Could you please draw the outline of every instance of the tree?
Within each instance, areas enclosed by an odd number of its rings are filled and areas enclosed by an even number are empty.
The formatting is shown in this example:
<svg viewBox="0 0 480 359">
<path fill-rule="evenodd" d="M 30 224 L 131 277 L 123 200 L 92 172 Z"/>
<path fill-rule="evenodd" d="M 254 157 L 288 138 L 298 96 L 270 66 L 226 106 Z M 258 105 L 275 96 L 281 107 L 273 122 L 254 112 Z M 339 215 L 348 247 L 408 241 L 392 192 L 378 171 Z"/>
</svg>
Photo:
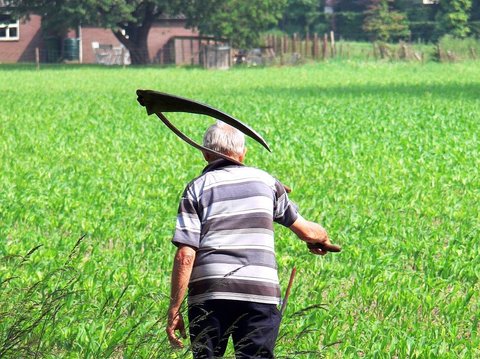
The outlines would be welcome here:
<svg viewBox="0 0 480 359">
<path fill-rule="evenodd" d="M 326 25 L 324 19 L 324 1 L 314 0 L 288 0 L 279 25 L 282 30 L 290 34 L 297 33 L 303 34 L 316 32 L 316 31 L 321 30 L 325 31 Z"/>
<path fill-rule="evenodd" d="M 395 3 L 396 9 L 406 14 L 409 22 L 409 27 L 411 31 L 411 35 L 410 39 L 413 41 L 417 40 L 430 41 L 436 41 L 436 31 L 435 18 L 439 8 L 438 3 L 434 2 L 435 3 L 424 4 L 420 1 L 415 3 L 410 0 L 397 0 Z"/>
<path fill-rule="evenodd" d="M 407 21 L 405 14 L 395 10 L 391 9 L 389 3 L 393 3 L 393 0 L 371 0 L 366 12 L 366 16 L 364 20 L 363 29 L 371 35 L 372 39 L 385 42 L 395 39 L 404 38 L 408 37 L 410 34 Z"/>
<path fill-rule="evenodd" d="M 447 33 L 460 38 L 464 38 L 468 36 L 470 32 L 470 29 L 468 24 L 470 13 L 472 6 L 472 0 L 442 0 L 440 3 L 440 12 L 437 17 L 437 23 L 439 32 L 444 34 Z"/>
<path fill-rule="evenodd" d="M 480 0 L 473 0 L 472 5 L 470 21 L 470 29 L 473 36 L 474 34 L 477 38 L 480 37 Z"/>
<path fill-rule="evenodd" d="M 335 5 L 335 19 L 336 31 L 340 37 L 352 40 L 361 41 L 365 41 L 367 37 L 364 32 L 362 27 L 364 18 L 364 14 L 367 8 L 367 0 L 336 0 Z"/>
<path fill-rule="evenodd" d="M 188 26 L 195 27 L 203 34 L 213 35 L 219 38 L 226 38 L 230 40 L 232 46 L 239 48 L 245 48 L 259 45 L 260 34 L 278 23 L 286 4 L 286 0 L 183 0 L 182 12 L 186 15 Z"/>
<path fill-rule="evenodd" d="M 31 14 L 37 14 L 42 16 L 42 22 L 47 32 L 54 33 L 60 33 L 69 28 L 73 28 L 81 24 L 95 24 L 102 27 L 111 29 L 116 38 L 129 50 L 132 64 L 145 64 L 149 62 L 149 58 L 147 42 L 148 34 L 153 23 L 163 15 L 174 15 L 179 13 L 180 8 L 178 0 L 54 0 L 12 0 L 7 2 L 17 16 L 27 16 Z"/>
</svg>

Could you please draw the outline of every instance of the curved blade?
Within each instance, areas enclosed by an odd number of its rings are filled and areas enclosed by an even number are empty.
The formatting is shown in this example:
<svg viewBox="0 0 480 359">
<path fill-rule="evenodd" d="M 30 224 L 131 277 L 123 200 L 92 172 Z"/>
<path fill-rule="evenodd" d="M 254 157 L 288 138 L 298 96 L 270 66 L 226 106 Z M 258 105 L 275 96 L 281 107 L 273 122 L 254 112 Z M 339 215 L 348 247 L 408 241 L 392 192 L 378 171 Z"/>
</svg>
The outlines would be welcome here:
<svg viewBox="0 0 480 359">
<path fill-rule="evenodd" d="M 243 164 L 235 159 L 216 151 L 203 146 L 197 143 L 183 133 L 177 128 L 160 112 L 156 114 L 162 122 L 180 138 L 195 148 L 205 152 L 208 152 L 222 158 L 241 166 L 243 166 Z"/>
<path fill-rule="evenodd" d="M 164 112 L 185 112 L 210 116 L 224 122 L 237 129 L 246 135 L 250 137 L 259 143 L 269 151 L 271 151 L 267 143 L 259 134 L 249 127 L 233 117 L 221 111 L 207 105 L 188 99 L 164 93 L 151 90 L 142 90 L 137 90 L 138 101 L 142 106 L 146 107 L 148 115 L 150 115 L 154 113 L 158 115 Z"/>
</svg>

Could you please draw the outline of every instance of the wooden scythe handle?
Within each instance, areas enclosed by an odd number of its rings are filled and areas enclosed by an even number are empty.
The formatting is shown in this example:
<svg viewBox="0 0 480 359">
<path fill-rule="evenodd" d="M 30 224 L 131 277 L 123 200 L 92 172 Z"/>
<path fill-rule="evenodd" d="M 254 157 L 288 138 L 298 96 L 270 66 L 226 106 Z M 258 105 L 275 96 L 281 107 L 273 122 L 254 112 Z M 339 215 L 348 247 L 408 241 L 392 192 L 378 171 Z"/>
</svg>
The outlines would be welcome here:
<svg viewBox="0 0 480 359">
<path fill-rule="evenodd" d="M 333 244 L 316 243 L 314 244 L 309 243 L 308 245 L 307 243 L 308 248 L 317 249 L 321 249 L 325 251 L 334 252 L 341 252 L 341 247 Z"/>
<path fill-rule="evenodd" d="M 292 285 L 293 285 L 293 281 L 295 277 L 296 271 L 296 267 L 293 267 L 290 277 L 288 285 L 286 290 L 285 297 L 284 297 L 280 311 L 282 315 L 282 317 L 284 313 L 287 305 Z"/>
</svg>

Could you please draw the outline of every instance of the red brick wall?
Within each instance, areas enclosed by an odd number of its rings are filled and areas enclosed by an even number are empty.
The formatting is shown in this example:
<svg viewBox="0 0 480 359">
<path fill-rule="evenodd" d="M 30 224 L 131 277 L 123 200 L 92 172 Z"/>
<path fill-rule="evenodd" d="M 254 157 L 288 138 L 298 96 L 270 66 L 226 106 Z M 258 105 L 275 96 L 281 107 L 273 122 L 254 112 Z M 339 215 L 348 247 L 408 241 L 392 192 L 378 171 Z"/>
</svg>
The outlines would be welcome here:
<svg viewBox="0 0 480 359">
<path fill-rule="evenodd" d="M 0 41 L 0 63 L 35 62 L 35 48 L 37 47 L 41 48 L 42 44 L 42 39 L 40 29 L 41 21 L 41 17 L 36 15 L 32 15 L 29 21 L 24 20 L 20 20 L 19 33 L 19 40 Z"/>
<path fill-rule="evenodd" d="M 157 63 L 163 63 L 162 59 L 165 58 L 165 51 L 168 51 L 165 46 L 170 39 L 176 36 L 198 36 L 198 32 L 191 29 L 185 29 L 185 22 L 180 20 L 171 20 L 158 23 L 150 30 L 148 41 L 149 51 L 149 55 L 152 62 Z M 190 44 L 185 45 L 185 49 L 189 53 L 185 53 L 186 63 L 190 63 Z M 175 56 L 179 65 L 183 63 L 178 62 L 179 57 Z M 193 46 L 198 49 L 198 42 Z"/>
<path fill-rule="evenodd" d="M 104 45 L 113 45 L 115 48 L 121 45 L 114 35 L 112 31 L 108 29 L 104 29 L 96 27 L 82 27 L 81 29 L 82 45 L 82 53 L 83 63 L 90 64 L 95 63 L 95 55 L 92 46 L 92 42 L 97 42 Z"/>
<path fill-rule="evenodd" d="M 169 20 L 157 23 L 150 30 L 148 39 L 149 55 L 151 62 L 156 63 L 162 62 L 162 52 L 169 39 L 175 36 L 197 36 L 198 32 L 185 28 L 185 22 L 181 20 Z M 120 43 L 113 34 L 111 30 L 92 27 L 82 27 L 82 41 L 83 63 L 95 63 L 95 55 L 92 46 L 92 42 L 97 42 L 104 45 L 112 45 L 115 47 L 122 45 Z M 198 49 L 198 43 L 194 46 Z M 189 44 L 187 48 L 191 48 Z"/>
<path fill-rule="evenodd" d="M 35 62 L 35 49 L 37 46 L 40 50 L 41 61 L 46 61 L 46 49 L 45 49 L 40 28 L 41 22 L 40 16 L 32 15 L 29 21 L 20 22 L 20 39 L 17 41 L 0 41 L 0 62 L 8 63 L 23 62 Z M 171 38 L 177 36 L 198 36 L 197 32 L 190 29 L 185 29 L 185 20 L 164 20 L 157 23 L 151 28 L 148 39 L 149 52 L 149 56 L 152 63 L 162 63 L 165 57 L 166 45 Z M 121 46 L 120 42 L 116 39 L 111 30 L 87 26 L 81 28 L 82 44 L 82 63 L 96 63 L 95 56 L 92 46 L 92 42 L 97 42 L 104 45 L 111 45 L 115 47 Z M 176 49 L 175 57 L 178 64 L 190 64 L 192 58 L 190 40 L 182 40 L 180 44 L 177 40 L 175 45 Z M 194 53 L 193 58 L 198 52 L 198 42 L 193 41 Z M 72 31 L 67 37 L 73 37 L 77 35 Z M 180 45 L 183 51 L 178 50 Z"/>
</svg>

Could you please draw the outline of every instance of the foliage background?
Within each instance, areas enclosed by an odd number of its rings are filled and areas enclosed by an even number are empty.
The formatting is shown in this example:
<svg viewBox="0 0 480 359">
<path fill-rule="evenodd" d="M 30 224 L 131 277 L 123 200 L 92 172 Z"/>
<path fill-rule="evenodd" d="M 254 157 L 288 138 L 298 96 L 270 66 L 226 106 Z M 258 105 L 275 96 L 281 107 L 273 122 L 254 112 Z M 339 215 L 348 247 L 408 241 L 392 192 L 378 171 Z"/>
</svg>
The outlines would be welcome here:
<svg viewBox="0 0 480 359">
<path fill-rule="evenodd" d="M 336 243 L 343 245 L 343 253 L 316 259 L 286 230 L 277 226 L 277 253 L 283 289 L 293 265 L 299 270 L 278 343 L 277 356 L 287 358 L 379 357 L 468 358 L 479 356 L 479 283 L 480 122 L 479 63 L 429 64 L 335 62 L 291 68 L 261 68 L 216 72 L 191 69 L 56 67 L 36 71 L 29 67 L 0 67 L 0 152 L 0 352 L 2 357 L 188 357 L 188 352 L 172 352 L 167 345 L 164 331 L 170 270 L 174 248 L 170 244 L 179 196 L 185 184 L 200 172 L 204 164 L 199 153 L 182 142 L 136 103 L 135 89 L 150 88 L 193 98 L 224 110 L 251 125 L 265 137 L 274 151 L 270 154 L 249 142 L 248 163 L 269 171 L 294 189 L 291 198 L 301 207 L 304 217 L 323 223 Z M 187 132 L 198 139 L 210 121 L 189 116 L 170 117 Z"/>
</svg>

